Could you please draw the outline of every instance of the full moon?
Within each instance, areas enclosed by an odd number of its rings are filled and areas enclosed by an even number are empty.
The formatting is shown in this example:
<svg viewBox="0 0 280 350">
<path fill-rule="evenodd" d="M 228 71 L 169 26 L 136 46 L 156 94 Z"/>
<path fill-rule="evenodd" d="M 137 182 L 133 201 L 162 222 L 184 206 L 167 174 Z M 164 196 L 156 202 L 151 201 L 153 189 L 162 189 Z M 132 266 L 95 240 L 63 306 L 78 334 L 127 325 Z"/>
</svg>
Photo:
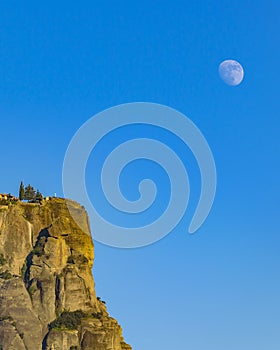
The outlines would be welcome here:
<svg viewBox="0 0 280 350">
<path fill-rule="evenodd" d="M 227 84 L 231 86 L 235 86 L 239 85 L 242 81 L 244 76 L 244 71 L 242 65 L 238 62 L 234 60 L 224 60 L 219 66 L 219 74 L 222 80 Z"/>
</svg>

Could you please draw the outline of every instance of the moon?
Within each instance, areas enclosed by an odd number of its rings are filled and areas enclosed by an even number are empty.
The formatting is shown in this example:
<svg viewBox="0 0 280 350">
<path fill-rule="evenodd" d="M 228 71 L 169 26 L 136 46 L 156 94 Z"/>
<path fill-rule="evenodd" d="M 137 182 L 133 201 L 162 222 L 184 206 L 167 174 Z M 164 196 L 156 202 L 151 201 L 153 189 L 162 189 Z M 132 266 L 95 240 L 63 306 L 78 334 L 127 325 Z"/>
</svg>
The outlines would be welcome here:
<svg viewBox="0 0 280 350">
<path fill-rule="evenodd" d="M 230 59 L 222 62 L 219 66 L 219 74 L 222 80 L 227 84 L 231 86 L 235 86 L 239 85 L 242 81 L 244 77 L 244 71 L 242 65 L 237 61 Z"/>
</svg>

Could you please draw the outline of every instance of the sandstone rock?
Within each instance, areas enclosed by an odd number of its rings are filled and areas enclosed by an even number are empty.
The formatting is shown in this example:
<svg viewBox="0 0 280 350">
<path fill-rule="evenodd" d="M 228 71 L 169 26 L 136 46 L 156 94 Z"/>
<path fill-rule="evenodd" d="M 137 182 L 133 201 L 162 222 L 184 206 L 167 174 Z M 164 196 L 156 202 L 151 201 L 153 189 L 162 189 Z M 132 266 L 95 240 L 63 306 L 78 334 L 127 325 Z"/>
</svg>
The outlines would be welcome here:
<svg viewBox="0 0 280 350">
<path fill-rule="evenodd" d="M 85 350 L 89 349 L 100 350 L 131 350 L 131 347 L 124 342 L 121 329 L 116 320 L 109 316 L 103 303 L 96 298 L 92 269 L 94 256 L 93 247 L 88 218 L 86 212 L 80 205 L 73 201 L 67 202 L 77 214 L 79 225 L 72 219 L 65 200 L 58 198 L 54 198 L 41 204 L 32 204 L 19 202 L 8 206 L 0 206 L 0 350 L 11 350 Z"/>
</svg>

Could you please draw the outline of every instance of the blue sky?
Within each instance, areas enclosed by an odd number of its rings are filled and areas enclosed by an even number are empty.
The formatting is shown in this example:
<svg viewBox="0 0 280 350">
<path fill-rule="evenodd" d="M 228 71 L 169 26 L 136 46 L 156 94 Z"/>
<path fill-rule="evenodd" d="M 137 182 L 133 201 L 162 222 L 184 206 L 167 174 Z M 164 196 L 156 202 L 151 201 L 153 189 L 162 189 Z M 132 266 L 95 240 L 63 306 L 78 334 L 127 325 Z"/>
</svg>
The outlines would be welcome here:
<svg viewBox="0 0 280 350">
<path fill-rule="evenodd" d="M 145 248 L 128 250 L 108 247 L 96 242 L 94 273 L 98 294 L 107 301 L 109 312 L 118 319 L 123 327 L 126 340 L 132 344 L 134 350 L 170 349 L 215 350 L 280 349 L 279 223 L 279 82 L 279 28 L 277 16 L 280 6 L 276 1 L 194 1 L 152 2 L 144 0 L 140 2 L 85 1 L 80 5 L 66 1 L 42 3 L 9 1 L 0 3 L 0 55 L 1 171 L 0 192 L 17 193 L 20 180 L 39 188 L 45 194 L 62 194 L 61 174 L 64 155 L 68 144 L 76 131 L 86 120 L 98 112 L 118 104 L 137 101 L 146 101 L 164 104 L 179 110 L 193 120 L 207 138 L 215 158 L 218 176 L 217 194 L 213 208 L 206 222 L 195 235 L 191 236 L 186 233 L 192 214 L 190 210 L 172 233 L 157 243 Z M 239 87 L 228 87 L 218 76 L 218 64 L 228 57 L 240 61 L 245 69 L 245 79 Z M 94 176 L 94 156 L 89 164 L 88 177 Z M 194 194 L 199 192 L 199 182 L 194 179 Z M 133 195 L 133 188 L 127 195 Z M 161 196 L 160 203 L 166 203 Z M 196 204 L 191 200 L 191 208 Z"/>
</svg>

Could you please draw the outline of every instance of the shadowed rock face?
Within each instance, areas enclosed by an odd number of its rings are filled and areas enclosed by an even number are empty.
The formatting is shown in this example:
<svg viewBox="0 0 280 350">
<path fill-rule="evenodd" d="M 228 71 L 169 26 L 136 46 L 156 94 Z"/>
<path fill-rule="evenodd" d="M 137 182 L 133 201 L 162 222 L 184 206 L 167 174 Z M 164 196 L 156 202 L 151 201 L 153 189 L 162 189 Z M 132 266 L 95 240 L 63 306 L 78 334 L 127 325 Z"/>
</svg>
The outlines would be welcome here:
<svg viewBox="0 0 280 350">
<path fill-rule="evenodd" d="M 69 213 L 65 200 L 54 198 L 41 204 L 18 203 L 7 206 L 0 206 L 0 350 L 131 350 L 131 347 L 124 342 L 121 329 L 116 320 L 109 316 L 103 303 L 96 298 L 92 270 L 94 255 L 87 214 L 81 206 L 72 200 L 67 203 L 79 214 L 79 227 L 74 221 Z"/>
</svg>

